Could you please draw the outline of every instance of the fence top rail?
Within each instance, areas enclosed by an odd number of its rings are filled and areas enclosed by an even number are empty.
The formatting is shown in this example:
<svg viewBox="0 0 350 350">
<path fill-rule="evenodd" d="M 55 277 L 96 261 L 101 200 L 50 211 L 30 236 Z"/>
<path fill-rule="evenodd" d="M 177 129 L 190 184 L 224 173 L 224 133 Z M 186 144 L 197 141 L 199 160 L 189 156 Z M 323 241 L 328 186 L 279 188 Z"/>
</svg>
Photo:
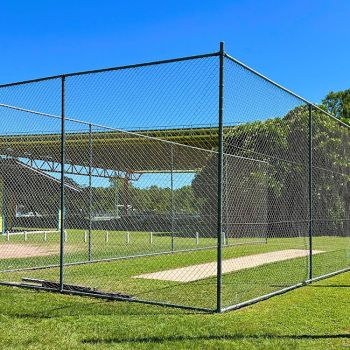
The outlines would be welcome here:
<svg viewBox="0 0 350 350">
<path fill-rule="evenodd" d="M 101 73 L 120 70 L 130 69 L 143 67 L 163 64 L 180 62 L 183 61 L 194 60 L 204 58 L 214 57 L 219 55 L 219 52 L 210 53 L 198 55 L 188 56 L 163 60 L 146 62 L 142 63 L 112 67 L 99 69 L 68 73 L 39 78 L 21 81 L 2 84 L 0 84 L 0 88 L 10 87 L 18 85 L 22 85 L 31 83 L 35 83 L 44 81 L 64 78 L 82 75 Z"/>
</svg>

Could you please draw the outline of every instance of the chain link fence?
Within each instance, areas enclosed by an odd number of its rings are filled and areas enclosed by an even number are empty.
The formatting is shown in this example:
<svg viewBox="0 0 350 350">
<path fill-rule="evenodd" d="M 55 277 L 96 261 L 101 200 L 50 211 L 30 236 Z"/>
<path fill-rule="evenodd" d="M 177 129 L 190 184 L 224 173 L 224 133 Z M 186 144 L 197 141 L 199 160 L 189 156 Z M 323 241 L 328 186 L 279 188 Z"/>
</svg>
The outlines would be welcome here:
<svg viewBox="0 0 350 350">
<path fill-rule="evenodd" d="M 0 249 L 0 280 L 3 284 L 111 299 L 220 312 L 237 308 L 349 268 L 350 258 L 349 210 L 350 206 L 349 128 L 323 110 L 273 82 L 226 54 L 221 46 L 220 52 L 171 60 L 71 74 L 0 86 L 0 115 L 3 120 L 0 137 L 1 226 Z"/>
</svg>

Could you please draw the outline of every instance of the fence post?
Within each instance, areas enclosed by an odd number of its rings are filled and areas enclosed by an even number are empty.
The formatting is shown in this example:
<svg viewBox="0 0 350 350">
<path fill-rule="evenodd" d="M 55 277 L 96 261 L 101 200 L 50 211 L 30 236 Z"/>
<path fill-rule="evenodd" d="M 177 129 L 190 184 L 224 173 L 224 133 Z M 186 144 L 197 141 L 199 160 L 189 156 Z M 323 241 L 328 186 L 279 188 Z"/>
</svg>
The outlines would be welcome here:
<svg viewBox="0 0 350 350">
<path fill-rule="evenodd" d="M 309 222 L 308 226 L 309 246 L 309 264 L 308 279 L 313 279 L 313 257 L 312 253 L 313 235 L 313 200 L 312 196 L 313 176 L 312 164 L 313 160 L 312 158 L 313 154 L 313 142 L 312 113 L 312 105 L 309 103 L 308 108 L 309 113 L 308 114 L 308 163 L 309 167 L 308 174 L 308 200 L 309 206 L 308 210 Z"/>
<path fill-rule="evenodd" d="M 174 181 L 173 177 L 174 167 L 174 155 L 173 144 L 171 144 L 171 188 L 171 252 L 174 252 Z"/>
<path fill-rule="evenodd" d="M 92 261 L 92 160 L 93 162 L 92 155 L 92 126 L 90 122 L 89 127 L 89 217 L 88 238 L 88 261 Z"/>
<path fill-rule="evenodd" d="M 59 284 L 60 282 L 59 290 L 62 292 L 64 288 L 64 248 L 65 234 L 64 227 L 65 229 L 64 214 L 64 205 L 65 207 L 64 198 L 64 175 L 65 153 L 65 78 L 64 74 L 61 78 L 61 186 L 60 191 L 61 189 L 60 198 L 60 220 L 61 222 L 60 229 L 60 279 Z"/>
<path fill-rule="evenodd" d="M 219 90 L 218 113 L 218 191 L 217 198 L 218 202 L 217 219 L 217 308 L 217 312 L 222 312 L 222 213 L 223 205 L 222 201 L 223 189 L 223 122 L 224 100 L 224 43 L 220 41 L 219 64 Z"/>
</svg>

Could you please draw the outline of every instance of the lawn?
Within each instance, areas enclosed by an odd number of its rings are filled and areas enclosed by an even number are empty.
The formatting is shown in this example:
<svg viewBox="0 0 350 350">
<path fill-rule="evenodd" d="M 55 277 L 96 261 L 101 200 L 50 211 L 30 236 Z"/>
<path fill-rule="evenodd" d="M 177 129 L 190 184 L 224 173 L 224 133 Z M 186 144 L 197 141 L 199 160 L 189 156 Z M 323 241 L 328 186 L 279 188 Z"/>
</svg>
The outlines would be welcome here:
<svg viewBox="0 0 350 350">
<path fill-rule="evenodd" d="M 216 249 L 209 249 L 190 252 L 184 252 L 126 259 L 65 267 L 65 283 L 82 285 L 91 287 L 108 292 L 118 292 L 138 299 L 179 304 L 194 307 L 216 309 L 216 277 L 211 277 L 187 283 L 159 280 L 154 280 L 135 278 L 137 275 L 216 261 Z M 223 306 L 229 306 L 305 281 L 308 276 L 308 256 L 267 264 L 223 275 Z M 129 242 L 125 232 L 110 232 L 106 243 L 106 232 L 94 231 L 92 243 L 92 254 L 94 259 L 114 257 L 119 258 L 123 256 L 170 251 L 170 237 L 162 234 L 154 234 L 152 244 L 149 232 L 130 232 Z M 339 270 L 349 266 L 350 258 L 350 239 L 346 237 L 324 237 L 314 237 L 313 249 L 322 252 L 313 257 L 314 267 L 314 277 Z M 265 242 L 227 246 L 223 251 L 223 258 L 227 259 L 289 249 L 308 250 L 308 237 L 296 237 L 292 238 L 270 238 Z M 84 231 L 68 230 L 65 259 L 66 264 L 87 259 L 87 244 L 84 240 Z M 58 233 L 48 235 L 45 242 L 42 234 L 29 234 L 25 242 L 23 235 L 11 236 L 9 241 L 2 237 L 2 246 L 9 244 L 21 246 L 26 245 L 54 248 L 58 252 Z M 20 281 L 24 277 L 58 281 L 60 270 L 56 267 L 42 270 L 0 273 L 0 281 Z M 58 264 L 59 260 L 57 252 L 48 256 L 29 258 L 5 259 L 0 260 L 1 268 L 11 268 L 52 264 Z M 193 237 L 175 237 L 175 249 L 190 249 L 215 245 L 215 239 L 200 237 L 199 242 Z M 241 239 L 230 240 L 229 243 L 247 243 Z M 253 243 L 257 239 L 252 239 L 248 243 Z"/>
<path fill-rule="evenodd" d="M 206 314 L 124 302 L 109 302 L 88 298 L 22 290 L 16 288 L 0 287 L 0 349 L 167 349 L 333 349 L 350 349 L 350 315 L 349 311 L 350 289 L 350 273 L 345 273 L 295 290 L 240 310 L 223 314 Z"/>
</svg>

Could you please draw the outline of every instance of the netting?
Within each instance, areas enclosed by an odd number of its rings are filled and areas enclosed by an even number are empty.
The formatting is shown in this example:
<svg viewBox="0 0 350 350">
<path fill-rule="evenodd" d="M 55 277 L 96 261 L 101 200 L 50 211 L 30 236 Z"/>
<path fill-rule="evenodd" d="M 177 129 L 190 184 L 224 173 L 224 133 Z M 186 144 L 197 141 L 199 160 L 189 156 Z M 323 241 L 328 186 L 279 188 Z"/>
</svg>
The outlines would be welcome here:
<svg viewBox="0 0 350 350">
<path fill-rule="evenodd" d="M 312 229 L 313 235 L 313 246 L 318 247 L 325 252 L 315 257 L 313 264 L 313 273 L 315 277 L 333 272 L 349 266 L 350 262 L 350 258 L 349 191 L 350 186 L 349 179 L 349 158 L 350 136 L 348 126 L 341 123 L 341 122 L 326 115 L 321 111 L 313 111 L 312 136 L 313 149 L 312 156 L 312 172 L 313 176 L 312 187 L 312 197 L 313 219 Z"/>
<path fill-rule="evenodd" d="M 265 244 L 255 245 L 244 245 L 232 252 L 224 251 L 224 260 L 233 257 L 249 256 L 252 261 L 260 261 L 247 271 L 245 259 L 240 264 L 241 270 L 234 274 L 223 275 L 223 302 L 225 306 L 237 304 L 254 297 L 292 286 L 306 280 L 308 276 L 308 204 L 308 109 L 304 102 L 269 83 L 227 58 L 225 74 L 225 120 L 228 126 L 225 130 L 225 152 L 244 158 L 232 167 L 232 175 L 228 180 L 226 186 L 231 191 L 229 214 L 235 218 L 231 231 L 236 235 L 252 241 L 265 238 Z"/>
<path fill-rule="evenodd" d="M 2 123 L 0 138 L 1 160 L 0 172 L 1 184 L 1 209 L 0 268 L 2 281 L 20 282 L 35 270 L 37 276 L 41 279 L 41 269 L 50 266 L 58 266 L 60 260 L 59 255 L 60 246 L 59 237 L 59 230 L 60 193 L 61 183 L 57 174 L 40 170 L 37 165 L 44 160 L 48 159 L 59 162 L 61 158 L 60 141 L 61 122 L 59 118 L 50 118 L 31 112 L 0 106 L 0 115 Z M 57 269 L 49 269 L 45 275 L 52 281 L 59 282 L 59 274 Z M 55 93 L 50 100 L 51 105 L 60 105 L 60 100 L 55 100 Z M 56 86 L 60 88 L 60 82 L 58 81 Z M 44 143 L 48 148 L 43 149 Z"/>
<path fill-rule="evenodd" d="M 349 214 L 349 128 L 320 109 L 271 82 L 228 56 L 223 61 L 224 87 L 219 87 L 220 67 L 219 53 L 196 57 L 71 75 L 36 82 L 0 87 L 0 115 L 3 121 L 0 136 L 0 176 L 1 204 L 0 283 L 16 283 L 21 286 L 52 289 L 119 299 L 210 310 L 217 310 L 220 301 L 224 310 L 297 286 L 306 281 L 348 268 L 350 255 Z M 222 178 L 219 177 L 220 151 L 218 104 L 220 95 L 224 97 Z"/>
</svg>

